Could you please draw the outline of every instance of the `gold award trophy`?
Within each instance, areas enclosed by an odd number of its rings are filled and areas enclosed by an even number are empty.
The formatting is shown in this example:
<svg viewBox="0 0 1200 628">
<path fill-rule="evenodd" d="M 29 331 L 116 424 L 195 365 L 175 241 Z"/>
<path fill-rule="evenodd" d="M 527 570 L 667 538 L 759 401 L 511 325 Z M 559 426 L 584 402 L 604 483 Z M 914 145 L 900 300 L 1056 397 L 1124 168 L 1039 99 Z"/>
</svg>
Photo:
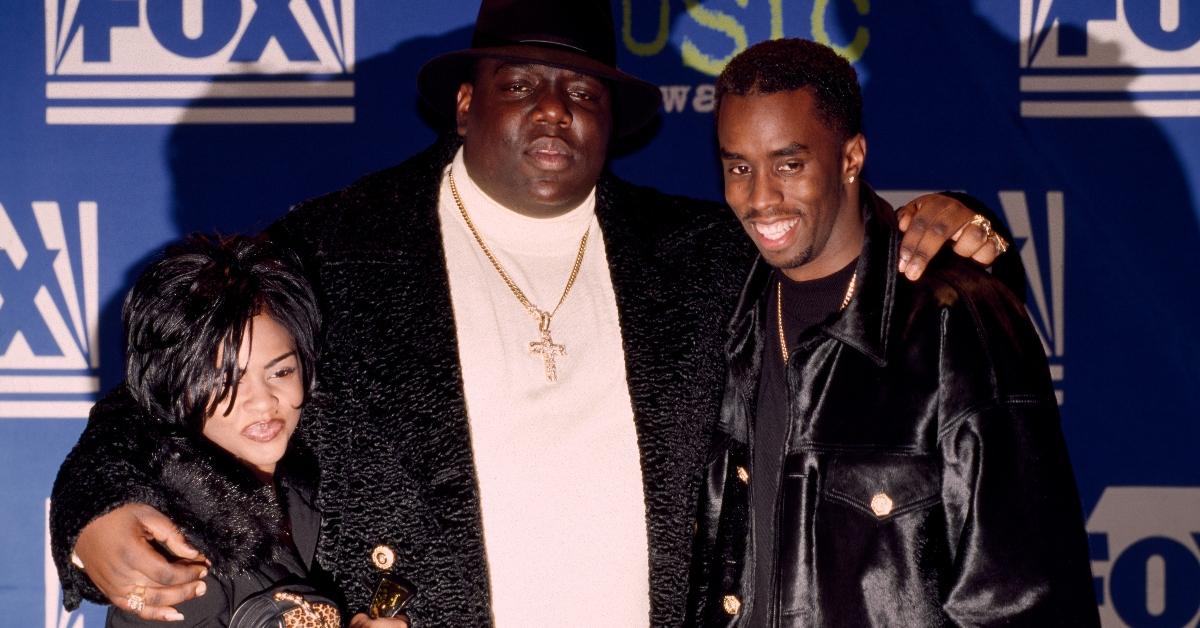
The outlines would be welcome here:
<svg viewBox="0 0 1200 628">
<path fill-rule="evenodd" d="M 409 582 L 397 575 L 388 572 L 395 563 L 395 552 L 388 546 L 382 545 L 375 548 L 372 552 L 372 561 L 376 568 L 382 573 L 376 587 L 369 606 L 368 613 L 371 618 L 392 618 L 399 615 L 416 592 L 416 588 Z"/>
</svg>

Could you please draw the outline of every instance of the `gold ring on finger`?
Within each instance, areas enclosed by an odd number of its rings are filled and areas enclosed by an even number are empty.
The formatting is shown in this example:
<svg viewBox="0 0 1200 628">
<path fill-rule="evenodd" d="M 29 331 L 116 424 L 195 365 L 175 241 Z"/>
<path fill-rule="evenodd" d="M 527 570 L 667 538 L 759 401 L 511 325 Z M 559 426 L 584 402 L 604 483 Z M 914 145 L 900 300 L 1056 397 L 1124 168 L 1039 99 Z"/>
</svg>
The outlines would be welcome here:
<svg viewBox="0 0 1200 628">
<path fill-rule="evenodd" d="M 145 598 L 146 588 L 142 585 L 137 585 L 127 597 L 127 602 L 130 610 L 136 613 L 141 611 L 145 606 Z"/>
<path fill-rule="evenodd" d="M 990 234 L 990 239 L 995 247 L 998 255 L 1004 254 L 1008 249 L 1009 245 L 1006 241 L 1000 234 L 994 232 Z"/>
<path fill-rule="evenodd" d="M 984 215 L 976 213 L 967 224 L 979 226 L 984 232 L 984 239 L 986 240 L 992 238 L 993 232 L 990 222 Z"/>
</svg>

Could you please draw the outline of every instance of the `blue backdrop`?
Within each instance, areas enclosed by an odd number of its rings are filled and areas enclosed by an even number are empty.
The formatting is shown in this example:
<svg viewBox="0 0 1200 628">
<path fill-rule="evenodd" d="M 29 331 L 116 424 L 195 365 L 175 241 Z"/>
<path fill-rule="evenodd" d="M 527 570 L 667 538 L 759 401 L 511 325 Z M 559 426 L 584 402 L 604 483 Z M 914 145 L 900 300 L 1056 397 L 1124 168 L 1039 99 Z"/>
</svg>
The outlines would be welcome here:
<svg viewBox="0 0 1200 628">
<path fill-rule="evenodd" d="M 834 45 L 855 63 L 865 88 L 869 181 L 898 201 L 923 190 L 962 189 L 982 199 L 1008 219 L 1029 274 L 1028 306 L 1049 357 L 1088 521 L 1096 585 L 1106 626 L 1193 626 L 1200 611 L 1200 498 L 1197 310 L 1200 178 L 1200 5 L 1190 0 L 998 0 L 895 2 L 860 0 L 614 0 L 622 67 L 662 86 L 665 106 L 658 129 L 619 149 L 612 168 L 630 180 L 693 196 L 721 198 L 711 119 L 713 77 L 732 55 L 755 41 L 778 36 L 808 37 Z M 259 229 L 297 202 L 399 161 L 434 139 L 433 119 L 417 106 L 414 72 L 429 56 L 468 45 L 477 3 L 387 0 L 8 0 L 0 10 L 0 495 L 0 626 L 67 628 L 102 624 L 100 608 L 64 613 L 44 537 L 47 502 L 56 468 L 81 431 L 89 404 L 121 378 L 120 302 L 132 279 L 153 252 L 186 231 Z"/>
</svg>

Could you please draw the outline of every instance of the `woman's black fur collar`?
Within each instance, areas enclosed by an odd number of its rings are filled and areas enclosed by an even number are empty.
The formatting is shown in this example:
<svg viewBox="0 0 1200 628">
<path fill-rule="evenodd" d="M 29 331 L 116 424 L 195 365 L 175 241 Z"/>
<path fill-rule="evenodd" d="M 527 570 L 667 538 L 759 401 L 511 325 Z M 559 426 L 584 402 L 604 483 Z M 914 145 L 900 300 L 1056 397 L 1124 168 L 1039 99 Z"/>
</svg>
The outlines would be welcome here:
<svg viewBox="0 0 1200 628">
<path fill-rule="evenodd" d="M 285 546 L 281 545 L 286 507 L 287 486 L 310 501 L 317 480 L 315 458 L 299 438 L 294 436 L 277 470 L 276 487 L 262 483 L 247 467 L 228 453 L 200 436 L 180 431 L 171 431 L 162 435 L 149 463 L 158 475 L 161 503 L 150 504 L 172 519 L 191 544 L 212 561 L 212 573 L 219 576 L 243 572 L 253 566 L 278 559 Z"/>
</svg>

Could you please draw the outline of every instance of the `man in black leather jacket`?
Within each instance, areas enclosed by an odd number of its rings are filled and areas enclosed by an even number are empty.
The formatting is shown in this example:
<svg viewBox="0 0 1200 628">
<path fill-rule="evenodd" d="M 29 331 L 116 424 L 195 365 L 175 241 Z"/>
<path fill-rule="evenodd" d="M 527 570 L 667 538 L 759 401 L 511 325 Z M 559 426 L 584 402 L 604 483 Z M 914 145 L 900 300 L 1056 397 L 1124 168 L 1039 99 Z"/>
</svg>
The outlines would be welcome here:
<svg viewBox="0 0 1200 628">
<path fill-rule="evenodd" d="M 1078 626 L 1098 624 L 1081 511 L 1042 347 L 1017 298 L 986 272 L 952 256 L 938 257 L 915 284 L 896 279 L 897 228 L 891 210 L 860 178 L 866 155 L 858 84 L 852 67 L 825 46 L 802 40 L 778 40 L 755 45 L 730 63 L 718 81 L 718 129 L 727 201 L 760 251 L 731 324 L 730 363 L 720 425 L 708 460 L 699 517 L 690 613 L 696 624 L 768 626 L 928 626 L 961 625 Z"/>
</svg>

